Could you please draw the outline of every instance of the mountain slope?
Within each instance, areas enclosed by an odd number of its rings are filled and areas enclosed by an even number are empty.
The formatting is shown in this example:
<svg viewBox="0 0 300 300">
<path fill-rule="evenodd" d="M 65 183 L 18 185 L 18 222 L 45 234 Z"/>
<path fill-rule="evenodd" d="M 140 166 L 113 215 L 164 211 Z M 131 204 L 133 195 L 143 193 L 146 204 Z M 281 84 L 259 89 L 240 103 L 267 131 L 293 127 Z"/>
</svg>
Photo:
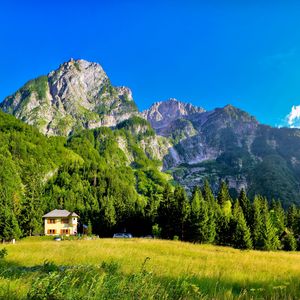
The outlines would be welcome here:
<svg viewBox="0 0 300 300">
<path fill-rule="evenodd" d="M 157 133 L 173 140 L 173 146 L 164 158 L 164 169 L 172 173 L 175 180 L 191 190 L 197 185 L 203 184 L 204 179 L 209 178 L 216 191 L 221 180 L 226 180 L 232 189 L 233 195 L 235 190 L 246 189 L 251 197 L 257 192 L 270 198 L 281 199 L 286 207 L 291 202 L 300 203 L 300 129 L 274 128 L 259 124 L 255 118 L 231 105 L 223 107 L 207 112 L 194 109 L 190 113 L 186 113 L 173 118 L 170 122 L 166 122 L 158 128 Z M 150 122 L 155 111 L 159 110 L 159 107 L 155 106 L 146 113 Z M 162 114 L 161 119 L 165 119 Z"/>
<path fill-rule="evenodd" d="M 114 126 L 119 122 L 128 118 L 137 113 L 137 109 L 132 97 L 131 91 L 125 87 L 113 87 L 110 82 L 106 74 L 100 65 L 95 63 L 91 63 L 84 60 L 71 60 L 68 62 L 64 63 L 56 70 L 51 72 L 46 76 L 42 76 L 34 80 L 28 82 L 14 94 L 4 99 L 0 106 L 3 111 L 14 115 L 27 123 L 35 126 L 43 133 L 49 135 L 67 135 L 76 130 L 83 128 L 89 129 L 104 126 Z"/>
<path fill-rule="evenodd" d="M 42 217 L 46 212 L 55 208 L 63 208 L 73 211 L 77 211 L 81 218 L 81 222 L 87 224 L 90 219 L 93 223 L 93 229 L 102 234 L 111 236 L 111 231 L 120 229 L 113 227 L 116 225 L 128 228 L 140 234 L 145 234 L 151 232 L 151 222 L 150 208 L 155 211 L 162 197 L 163 188 L 170 176 L 159 171 L 160 161 L 152 158 L 150 152 L 147 157 L 139 142 L 152 137 L 148 132 L 141 132 L 137 135 L 124 127 L 114 130 L 104 127 L 91 130 L 83 130 L 69 137 L 46 137 L 35 128 L 22 122 L 14 117 L 0 111 L 0 187 L 0 239 L 3 233 L 3 225 L 8 222 L 7 215 L 16 219 L 24 235 L 40 234 L 43 228 Z M 143 120 L 145 126 L 149 126 L 148 122 Z"/>
<path fill-rule="evenodd" d="M 216 191 L 222 179 L 227 181 L 233 194 L 243 188 L 247 190 L 252 197 L 257 192 L 270 198 L 279 198 L 287 205 L 292 202 L 300 203 L 300 129 L 274 128 L 260 124 L 256 119 L 245 112 L 231 105 L 209 111 L 174 99 L 154 103 L 146 112 L 138 112 L 129 89 L 124 87 L 113 87 L 100 65 L 82 60 L 70 60 L 47 75 L 30 81 L 13 95 L 5 99 L 0 105 L 3 110 L 36 127 L 44 134 L 51 135 L 73 136 L 82 129 L 92 129 L 104 126 L 114 128 L 127 134 L 118 136 L 115 140 L 125 155 L 129 165 L 135 161 L 128 142 L 127 132 L 136 139 L 135 145 L 151 160 L 156 161 L 157 165 L 173 175 L 175 180 L 191 191 L 197 185 L 202 184 L 204 179 L 208 178 Z"/>
</svg>

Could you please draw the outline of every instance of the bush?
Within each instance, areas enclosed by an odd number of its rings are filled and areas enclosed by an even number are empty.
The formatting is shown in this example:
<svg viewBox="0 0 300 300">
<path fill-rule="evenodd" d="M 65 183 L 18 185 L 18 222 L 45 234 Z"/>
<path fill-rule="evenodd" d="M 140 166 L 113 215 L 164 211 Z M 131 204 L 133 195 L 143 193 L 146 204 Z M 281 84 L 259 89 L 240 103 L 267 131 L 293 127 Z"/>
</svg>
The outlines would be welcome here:
<svg viewBox="0 0 300 300">
<path fill-rule="evenodd" d="M 0 259 L 4 259 L 8 254 L 7 250 L 8 249 L 4 248 L 0 250 Z"/>
<path fill-rule="evenodd" d="M 155 237 L 160 237 L 161 233 L 161 229 L 158 224 L 156 224 L 152 226 L 152 233 L 154 236 Z"/>
<path fill-rule="evenodd" d="M 296 251 L 297 247 L 297 242 L 294 236 L 291 232 L 289 232 L 284 236 L 282 240 L 283 250 L 290 251 Z"/>
</svg>

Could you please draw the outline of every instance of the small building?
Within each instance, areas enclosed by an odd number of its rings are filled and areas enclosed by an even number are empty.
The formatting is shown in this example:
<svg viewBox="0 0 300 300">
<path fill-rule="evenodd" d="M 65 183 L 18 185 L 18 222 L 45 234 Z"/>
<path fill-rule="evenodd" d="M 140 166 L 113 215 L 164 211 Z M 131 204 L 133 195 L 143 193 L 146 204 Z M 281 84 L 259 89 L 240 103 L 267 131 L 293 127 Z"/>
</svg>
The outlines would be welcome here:
<svg viewBox="0 0 300 300">
<path fill-rule="evenodd" d="M 67 211 L 68 210 L 58 210 L 56 209 L 48 213 L 43 216 L 44 222 L 44 234 L 49 236 L 54 235 L 76 235 L 77 233 L 78 220 L 79 216 L 76 213 Z"/>
</svg>

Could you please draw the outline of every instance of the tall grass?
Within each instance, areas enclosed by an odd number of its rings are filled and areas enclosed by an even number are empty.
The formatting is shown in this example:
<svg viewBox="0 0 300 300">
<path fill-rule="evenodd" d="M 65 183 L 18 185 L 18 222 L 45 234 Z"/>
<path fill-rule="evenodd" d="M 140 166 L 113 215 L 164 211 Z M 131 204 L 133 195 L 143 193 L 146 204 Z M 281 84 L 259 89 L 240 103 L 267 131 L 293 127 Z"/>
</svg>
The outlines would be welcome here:
<svg viewBox="0 0 300 300">
<path fill-rule="evenodd" d="M 254 299 L 258 298 L 269 299 L 300 299 L 300 253 L 247 251 L 236 250 L 231 248 L 206 245 L 196 245 L 173 241 L 133 239 L 124 240 L 108 239 L 101 239 L 90 241 L 71 241 L 55 242 L 51 240 L 36 238 L 30 238 L 13 245 L 5 245 L 9 255 L 0 263 L 0 297 L 14 299 L 165 299 Z"/>
</svg>

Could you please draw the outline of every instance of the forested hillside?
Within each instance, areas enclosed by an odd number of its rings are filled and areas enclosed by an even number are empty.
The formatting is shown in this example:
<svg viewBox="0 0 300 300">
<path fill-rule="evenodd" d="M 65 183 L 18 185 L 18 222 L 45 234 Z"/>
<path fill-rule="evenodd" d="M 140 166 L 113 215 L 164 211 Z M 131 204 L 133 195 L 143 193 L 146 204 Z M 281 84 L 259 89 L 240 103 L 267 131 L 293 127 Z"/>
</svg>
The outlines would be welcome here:
<svg viewBox="0 0 300 300">
<path fill-rule="evenodd" d="M 34 128 L 25 124 L 11 116 L 0 112 L 0 158 L 1 162 L 0 175 L 0 191 L 1 195 L 0 220 L 0 234 L 2 238 L 8 239 L 22 236 L 42 233 L 42 216 L 46 211 L 56 208 L 63 208 L 78 212 L 81 218 L 81 222 L 86 224 L 91 220 L 95 233 L 102 235 L 110 235 L 112 228 L 132 228 L 139 233 L 150 232 L 156 209 L 162 197 L 163 187 L 167 183 L 168 176 L 158 171 L 160 162 L 148 158 L 144 152 L 137 144 L 137 138 L 141 139 L 141 133 L 137 136 L 132 135 L 128 130 L 121 129 L 113 131 L 108 128 L 101 128 L 79 133 L 69 138 L 59 137 L 52 137 L 48 138 L 41 134 Z M 120 149 L 117 142 L 120 138 L 126 141 L 127 152 Z M 145 135 L 150 135 L 146 130 Z"/>
<path fill-rule="evenodd" d="M 152 234 L 163 238 L 233 246 L 237 248 L 271 250 L 281 249 L 294 250 L 300 246 L 297 240 L 300 234 L 300 211 L 294 204 L 285 213 L 279 201 L 273 201 L 269 205 L 267 199 L 258 195 L 253 199 L 248 199 L 243 189 L 236 199 L 231 197 L 225 181 L 220 185 L 218 193 L 214 195 L 207 180 L 202 187 L 196 187 L 190 197 L 180 185 L 173 185 L 171 176 L 160 171 L 161 161 L 153 159 L 150 154 L 146 155 L 140 144 L 153 137 L 154 133 L 147 121 L 136 117 L 119 124 L 115 130 L 104 127 L 92 130 L 84 130 L 68 137 L 47 137 L 41 134 L 33 127 L 25 124 L 11 116 L 0 112 L 0 237 L 5 240 L 31 235 L 38 235 L 43 233 L 42 215 L 50 210 L 59 208 L 77 212 L 80 216 L 80 224 L 90 224 L 94 233 L 101 236 L 111 236 L 113 232 L 127 230 L 137 236 Z"/>
</svg>

